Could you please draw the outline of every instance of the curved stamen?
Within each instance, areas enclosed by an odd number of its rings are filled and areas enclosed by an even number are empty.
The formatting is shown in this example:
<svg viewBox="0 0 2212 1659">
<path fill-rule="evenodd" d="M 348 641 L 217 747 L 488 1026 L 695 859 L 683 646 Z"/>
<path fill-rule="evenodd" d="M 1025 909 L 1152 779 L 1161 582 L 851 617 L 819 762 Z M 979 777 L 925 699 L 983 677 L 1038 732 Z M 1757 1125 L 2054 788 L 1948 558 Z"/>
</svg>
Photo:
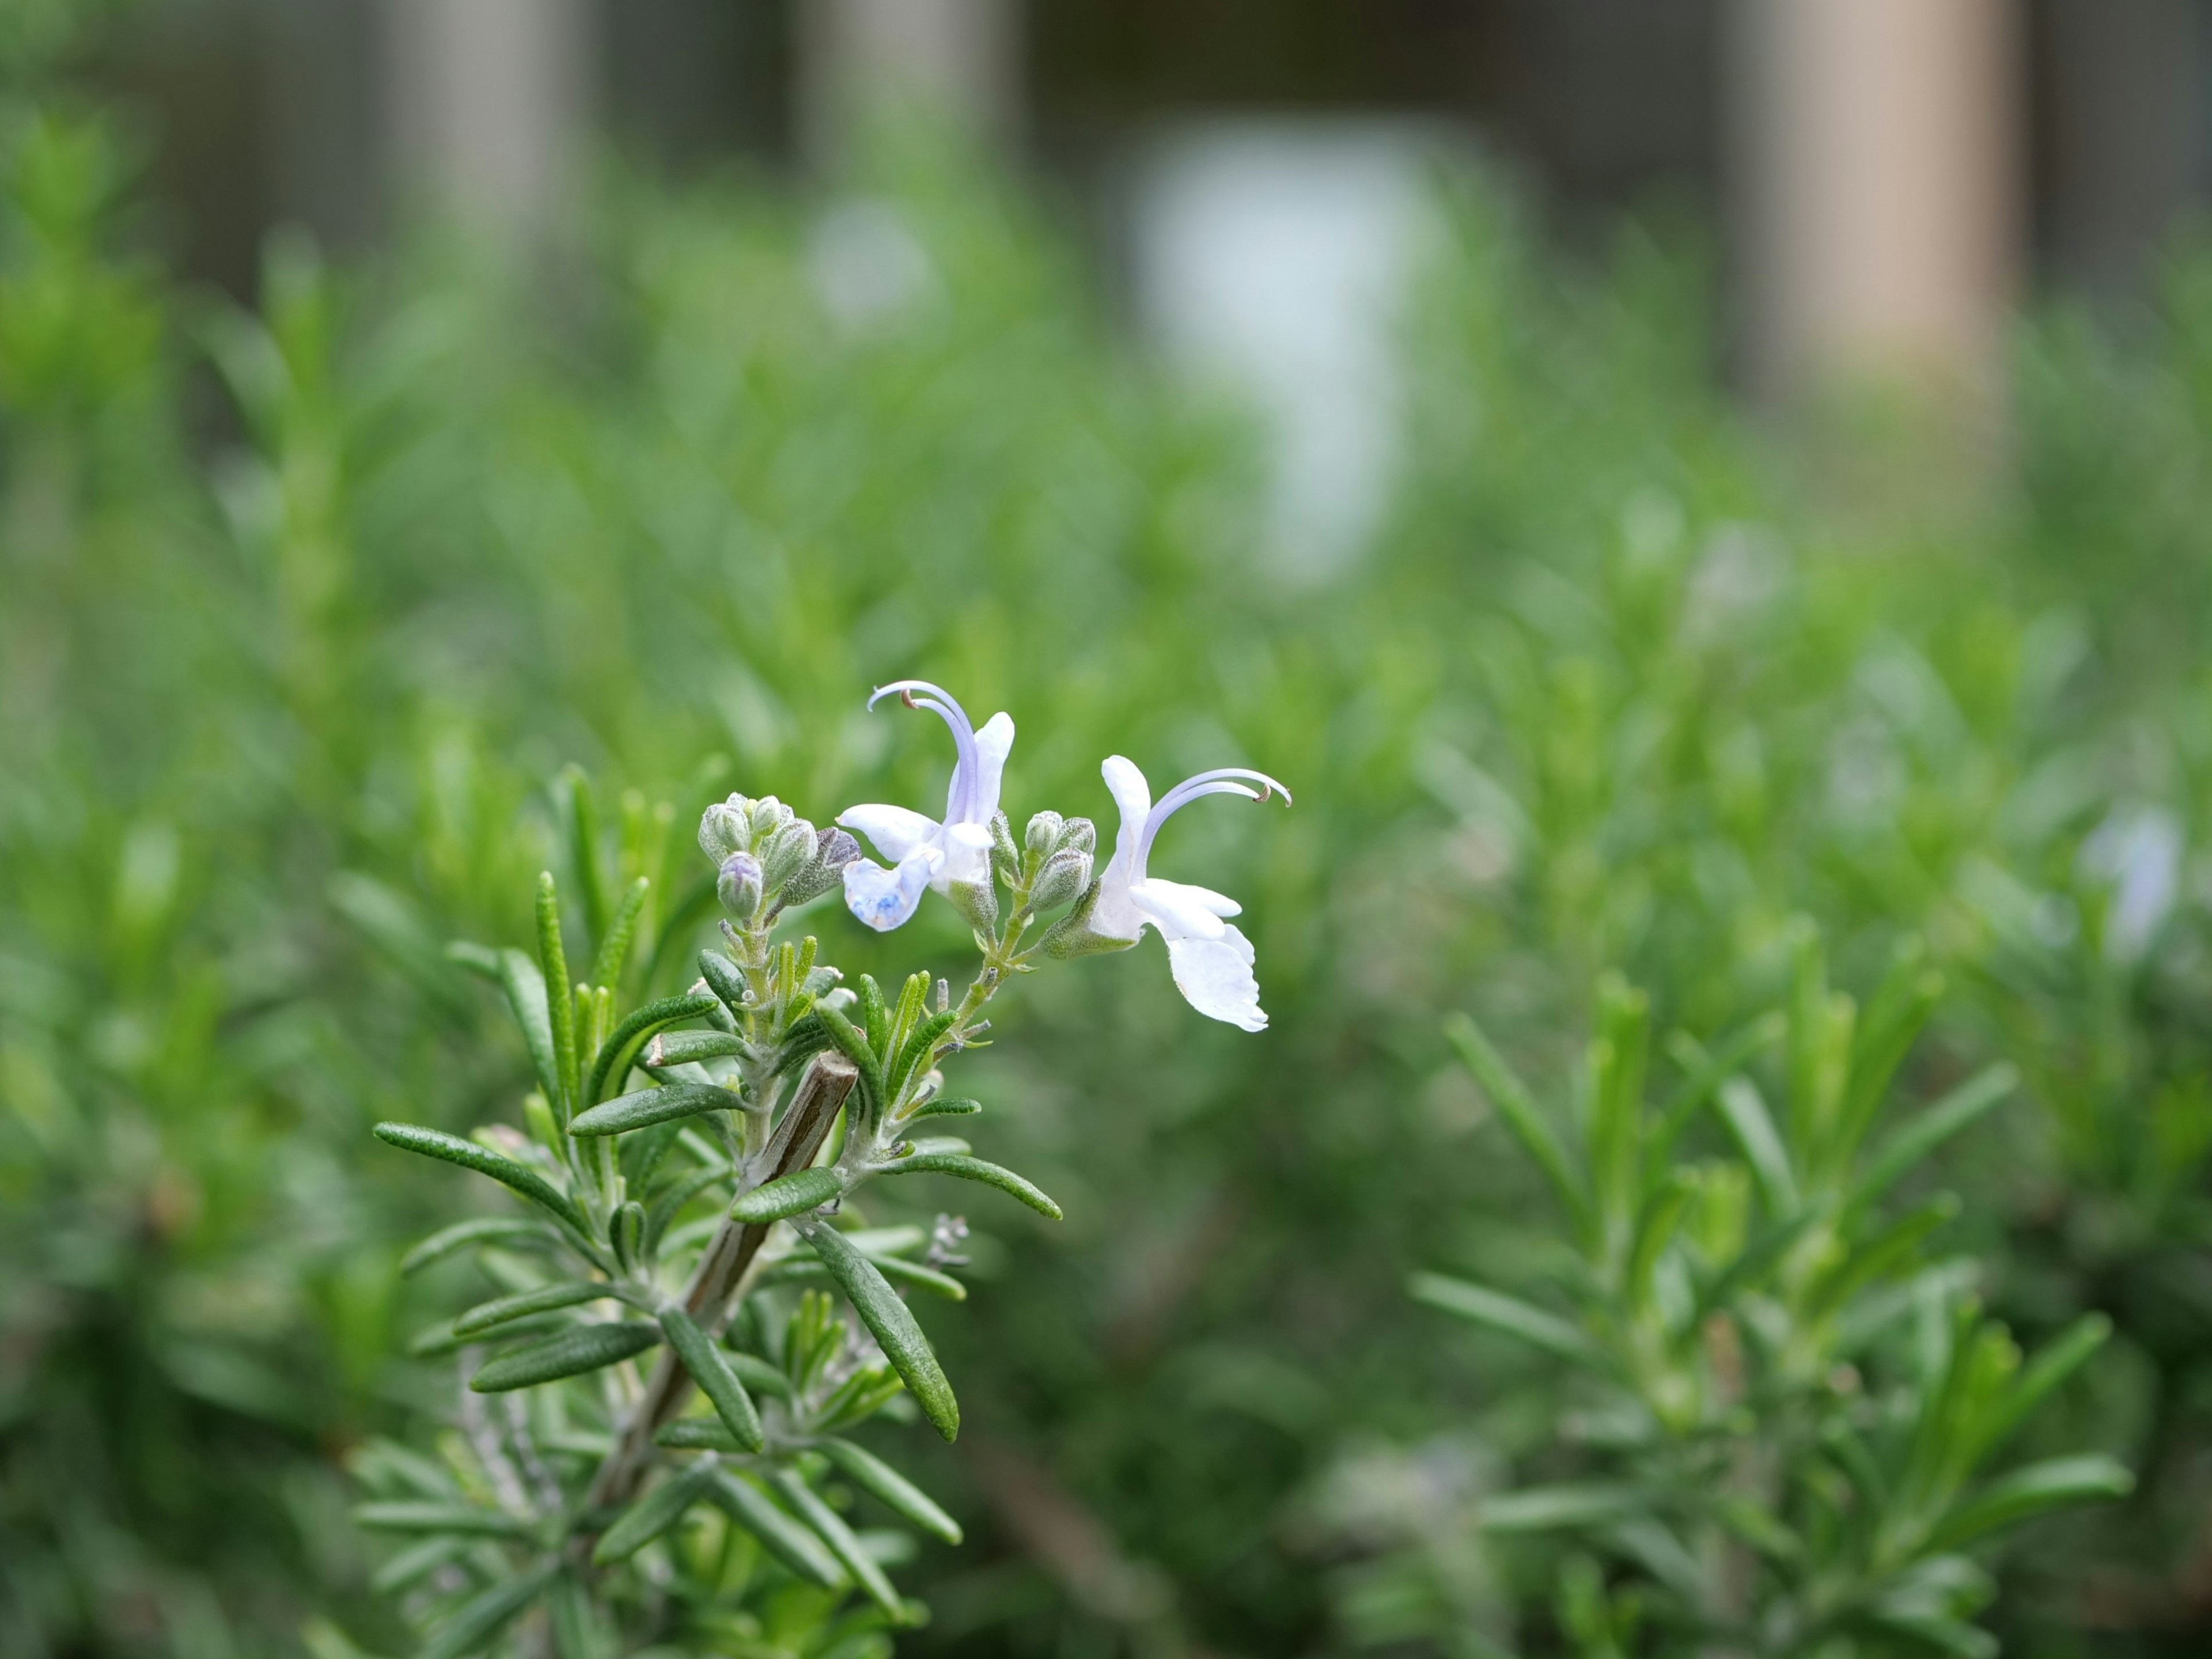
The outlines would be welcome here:
<svg viewBox="0 0 2212 1659">
<path fill-rule="evenodd" d="M 1231 793 L 1256 802 L 1266 802 L 1273 793 L 1280 793 L 1287 806 L 1291 801 L 1291 793 L 1277 780 L 1249 769 L 1226 768 L 1197 774 L 1170 788 L 1152 809 L 1139 834 L 1135 852 L 1136 873 L 1141 878 L 1154 838 L 1164 823 L 1185 805 L 1207 795 Z M 1261 786 L 1257 790 L 1249 787 L 1246 779 Z"/>
<path fill-rule="evenodd" d="M 885 696 L 896 694 L 908 708 L 927 709 L 939 714 L 951 731 L 956 744 L 957 761 L 949 791 L 945 823 L 962 821 L 980 764 L 972 723 L 952 695 L 932 683 L 914 679 L 897 681 L 876 688 L 866 706 L 871 710 Z"/>
</svg>

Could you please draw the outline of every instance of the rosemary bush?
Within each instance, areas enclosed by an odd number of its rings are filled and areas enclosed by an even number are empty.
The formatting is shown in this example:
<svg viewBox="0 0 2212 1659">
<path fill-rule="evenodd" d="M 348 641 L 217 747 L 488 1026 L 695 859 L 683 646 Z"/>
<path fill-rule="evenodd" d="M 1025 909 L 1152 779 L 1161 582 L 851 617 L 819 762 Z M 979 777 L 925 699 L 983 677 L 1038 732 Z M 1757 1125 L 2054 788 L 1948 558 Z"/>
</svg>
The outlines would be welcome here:
<svg viewBox="0 0 2212 1659">
<path fill-rule="evenodd" d="M 1148 873 L 1153 836 L 1180 807 L 1213 793 L 1265 801 L 1282 787 L 1247 768 L 1202 771 L 1153 802 L 1141 773 L 1120 756 L 1102 768 L 1122 814 L 1112 857 L 1097 872 L 1091 822 L 1039 811 L 1016 842 L 998 798 L 1014 726 L 1003 712 L 977 731 L 950 693 L 906 680 L 877 691 L 943 717 L 957 750 L 943 819 L 882 804 L 842 812 L 893 864 L 870 861 L 845 828 L 817 828 L 775 799 L 733 796 L 704 812 L 698 843 L 714 866 L 726 952 L 702 950 L 690 991 L 624 1010 L 617 996 L 651 883 L 640 876 L 616 904 L 591 903 L 589 973 L 572 982 L 555 878 L 539 878 L 537 956 L 461 945 L 452 954 L 502 990 L 537 1073 L 521 1117 L 465 1138 L 413 1124 L 379 1124 L 384 1141 L 486 1175 L 535 1207 L 531 1216 L 461 1220 L 414 1249 L 410 1269 L 471 1252 L 496 1292 L 428 1334 L 418 1352 L 461 1351 L 465 1393 L 441 1466 L 386 1443 L 363 1456 L 362 1474 L 381 1495 L 357 1512 L 362 1524 L 416 1538 L 379 1572 L 383 1589 L 414 1591 L 433 1659 L 478 1652 L 540 1602 L 554 1650 L 573 1659 L 662 1640 L 763 1654 L 887 1654 L 879 1629 L 919 1620 L 883 1571 L 896 1552 L 854 1531 L 842 1513 L 856 1492 L 923 1533 L 957 1544 L 960 1528 L 929 1496 L 847 1433 L 879 1415 L 921 1416 L 948 1442 L 958 1433 L 959 1406 L 907 1294 L 961 1301 L 963 1218 L 866 1226 L 857 1197 L 877 1177 L 934 1173 L 983 1183 L 1057 1220 L 1054 1200 L 933 1121 L 976 1115 L 981 1102 L 946 1093 L 945 1065 L 983 1040 L 986 1009 L 1012 980 L 1056 963 L 1134 946 L 1148 926 L 1164 939 L 1178 988 L 1200 1012 L 1253 1031 L 1266 1025 L 1235 901 Z M 835 890 L 868 927 L 890 932 L 911 918 L 926 889 L 943 894 L 969 927 L 981 959 L 962 997 L 924 969 L 887 994 L 868 974 L 848 988 L 813 937 L 776 937 L 786 918 Z"/>
<path fill-rule="evenodd" d="M 1891 1080 L 1940 994 L 1941 982 L 1909 942 L 1865 1006 L 1829 988 L 1818 934 L 1801 925 L 1787 1000 L 1709 1050 L 1680 1031 L 1666 1044 L 1677 1080 L 1651 1102 L 1650 1000 L 1615 975 L 1599 986 L 1597 1025 L 1574 1080 L 1572 1112 L 1547 1111 L 1471 1019 L 1456 1019 L 1452 1040 L 1552 1191 L 1558 1222 L 1522 1295 L 1439 1273 L 1415 1277 L 1421 1301 L 1535 1348 L 1567 1369 L 1559 1422 L 1576 1479 L 1525 1484 L 1480 1499 L 1462 1523 L 1498 1548 L 1543 1539 L 1553 1620 L 1569 1650 L 1592 1659 L 1640 1653 L 1835 1658 L 1912 1653 L 1995 1656 L 1999 1644 L 1972 1621 L 1995 1595 L 1978 1547 L 2040 1513 L 2127 1493 L 2132 1477 L 2112 1457 L 2083 1453 L 1990 1469 L 2036 1409 L 2104 1343 L 2111 1322 L 2088 1315 L 2026 1362 L 2005 1328 L 1981 1315 L 1976 1262 L 1940 1250 L 1959 1200 L 1941 1191 L 1900 1207 L 1893 1201 L 1924 1162 L 2014 1091 L 2016 1074 L 1993 1065 L 1908 1114 L 1889 1106 Z M 1447 1645 L 1496 1652 L 1477 1627 L 1447 1631 Z M 1771 1097 L 1753 1075 L 1764 1054 L 1778 1048 Z M 1705 1157 L 1694 1151 L 1707 1122 L 1719 1131 Z"/>
</svg>

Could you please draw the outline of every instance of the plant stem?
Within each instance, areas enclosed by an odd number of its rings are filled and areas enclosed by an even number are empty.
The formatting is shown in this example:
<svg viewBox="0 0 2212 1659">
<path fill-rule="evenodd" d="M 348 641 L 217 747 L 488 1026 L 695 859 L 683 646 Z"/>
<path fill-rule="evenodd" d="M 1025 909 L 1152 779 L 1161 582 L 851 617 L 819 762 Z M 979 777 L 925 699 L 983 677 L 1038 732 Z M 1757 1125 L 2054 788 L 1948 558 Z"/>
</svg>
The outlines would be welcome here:
<svg viewBox="0 0 2212 1659">
<path fill-rule="evenodd" d="M 827 1052 L 816 1056 L 760 1158 L 741 1179 L 740 1193 L 810 1165 L 857 1079 L 857 1069 L 841 1054 Z M 676 1416 L 691 1391 L 692 1381 L 672 1351 L 663 1346 L 644 1392 L 595 1478 L 584 1506 L 586 1514 L 629 1501 L 654 1459 L 654 1432 Z M 774 1224 L 743 1224 L 726 1218 L 704 1249 L 683 1298 L 683 1307 L 710 1336 L 718 1337 L 727 1323 L 740 1284 Z"/>
</svg>

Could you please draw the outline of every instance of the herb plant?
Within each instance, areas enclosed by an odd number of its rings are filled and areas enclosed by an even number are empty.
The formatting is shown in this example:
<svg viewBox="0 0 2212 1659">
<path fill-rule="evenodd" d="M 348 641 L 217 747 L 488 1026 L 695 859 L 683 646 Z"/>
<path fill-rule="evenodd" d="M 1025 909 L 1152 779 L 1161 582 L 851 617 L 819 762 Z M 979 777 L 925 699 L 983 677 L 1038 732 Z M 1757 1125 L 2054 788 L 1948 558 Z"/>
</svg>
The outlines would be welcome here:
<svg viewBox="0 0 2212 1659">
<path fill-rule="evenodd" d="M 898 1548 L 855 1529 L 846 1513 L 858 1495 L 920 1532 L 957 1544 L 961 1528 L 937 1503 L 849 1433 L 874 1418 L 921 1416 L 949 1442 L 959 1431 L 959 1404 L 908 1296 L 961 1301 L 961 1220 L 940 1215 L 933 1225 L 860 1225 L 854 1198 L 876 1178 L 936 1172 L 985 1184 L 1055 1219 L 1060 1207 L 1033 1183 L 936 1128 L 983 1108 L 946 1091 L 945 1066 L 984 1038 L 987 1007 L 1012 980 L 1054 963 L 1133 946 L 1147 925 L 1163 933 L 1179 986 L 1200 1011 L 1254 1031 L 1266 1024 L 1233 900 L 1146 875 L 1152 837 L 1182 804 L 1217 793 L 1266 801 L 1282 786 L 1244 768 L 1202 772 L 1152 803 L 1133 764 L 1115 756 L 1103 769 L 1123 814 L 1115 855 L 1097 872 L 1091 823 L 1041 811 L 1017 842 L 998 799 L 1014 726 L 1002 713 L 977 732 L 950 693 L 909 680 L 879 690 L 943 718 L 958 751 L 943 819 L 882 804 L 842 813 L 892 864 L 876 865 L 844 827 L 817 828 L 775 799 L 732 796 L 703 813 L 698 843 L 714 866 L 724 948 L 702 950 L 690 989 L 624 1009 L 617 994 L 650 884 L 641 876 L 616 902 L 597 902 L 588 973 L 572 980 L 556 883 L 539 878 L 537 954 L 457 944 L 451 955 L 503 992 L 536 1073 L 520 1129 L 491 1124 L 467 1139 L 409 1123 L 376 1126 L 387 1144 L 484 1174 L 526 1202 L 524 1214 L 462 1219 L 415 1248 L 409 1269 L 471 1252 L 498 1291 L 428 1334 L 421 1352 L 459 1351 L 465 1387 L 458 1426 L 434 1462 L 386 1443 L 364 1455 L 362 1524 L 407 1538 L 379 1580 L 417 1602 L 430 1659 L 454 1659 L 538 1631 L 564 1659 L 629 1650 L 638 1641 L 707 1639 L 723 1651 L 854 1656 L 889 1650 L 882 1630 L 920 1619 L 884 1571 Z M 848 988 L 815 938 L 784 935 L 785 919 L 835 890 L 860 921 L 883 932 L 903 924 L 933 889 L 969 925 L 980 962 L 963 996 L 922 970 L 889 994 L 868 974 Z"/>
</svg>

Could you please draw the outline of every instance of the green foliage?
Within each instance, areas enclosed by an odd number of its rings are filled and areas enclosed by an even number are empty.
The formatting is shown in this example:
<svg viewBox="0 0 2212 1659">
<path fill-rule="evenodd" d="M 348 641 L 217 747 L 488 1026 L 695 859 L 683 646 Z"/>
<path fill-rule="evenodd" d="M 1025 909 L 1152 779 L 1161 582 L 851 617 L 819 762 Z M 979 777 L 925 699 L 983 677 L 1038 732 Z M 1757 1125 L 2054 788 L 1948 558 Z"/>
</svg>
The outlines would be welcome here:
<svg viewBox="0 0 2212 1659">
<path fill-rule="evenodd" d="M 1599 1024 L 1577 1072 L 1573 1121 L 1555 1130 L 1478 1029 L 1462 1020 L 1455 1035 L 1485 1088 L 1519 1103 L 1507 1120 L 1559 1189 L 1565 1249 L 1545 1297 L 1567 1303 L 1565 1315 L 1492 1288 L 1426 1273 L 1412 1285 L 1419 1300 L 1536 1347 L 1575 1369 L 1562 1434 L 1589 1468 L 1478 1503 L 1468 1523 L 1478 1535 L 1540 1534 L 1565 1551 L 1533 1571 L 1575 1589 L 1555 1613 L 1563 1633 L 1580 1652 L 1886 1654 L 1903 1638 L 1935 1652 L 1995 1651 L 1995 1642 L 1970 1622 L 1994 1592 L 1987 1573 L 1960 1549 L 2047 1510 L 2127 1494 L 2132 1477 L 2109 1456 L 2054 1457 L 1992 1476 L 1988 1461 L 2108 1334 L 2106 1321 L 2087 1319 L 2030 1364 L 1961 1285 L 1960 1261 L 1934 1249 L 1958 1205 L 1943 1194 L 1895 1215 L 1882 1202 L 1891 1188 L 2015 1088 L 2008 1068 L 1993 1067 L 1910 1115 L 1883 1110 L 1892 1074 L 1929 1012 L 1917 948 L 1902 949 L 1860 1032 L 1850 998 L 1828 990 L 1818 938 L 1797 927 L 1788 1000 L 1722 1069 L 1686 1035 L 1669 1045 L 1682 1074 L 1670 1099 L 1649 1099 L 1647 1001 L 1616 978 L 1599 988 Z M 1745 1061 L 1776 1046 L 1780 1090 L 1772 1107 Z M 1686 1152 L 1710 1115 L 1717 1158 Z M 1577 1563 L 1609 1561 L 1616 1578 Z"/>
<path fill-rule="evenodd" d="M 1361 560 L 1308 588 L 1279 581 L 1257 548 L 1249 436 L 1194 410 L 1129 356 L 1064 243 L 1019 198 L 922 144 L 866 186 L 930 279 L 908 309 L 854 321 L 817 279 L 828 203 L 610 173 L 556 267 L 557 293 L 494 262 L 426 246 L 337 271 L 296 237 L 274 241 L 249 307 L 184 295 L 146 255 L 131 127 L 56 88 L 77 51 L 68 5 L 9 8 L 0 27 L 0 1647 L 40 1652 L 284 1650 L 309 1621 L 377 1654 L 407 1642 L 395 1608 L 491 1578 L 453 1539 L 421 1534 L 382 1565 L 348 1520 L 343 1449 L 382 1501 L 485 1506 L 425 1415 L 457 1403 L 453 1313 L 579 1282 L 572 1239 L 462 1172 L 380 1152 L 380 1121 L 422 1124 L 529 1167 L 566 1122 L 664 1071 L 732 1058 L 698 1019 L 606 1043 L 714 964 L 696 954 L 715 886 L 686 874 L 673 816 L 726 790 L 734 766 L 790 798 L 924 799 L 943 768 L 860 717 L 853 689 L 924 665 L 1023 708 L 1024 789 L 1100 807 L 1097 759 L 1110 749 L 1196 766 L 1228 748 L 1290 780 L 1299 810 L 1263 841 L 1179 818 L 1163 839 L 1247 904 L 1274 1019 L 1251 1044 L 1177 1023 L 1167 978 L 1139 954 L 1040 978 L 1023 1012 L 966 1059 L 994 1158 L 1020 1168 L 1070 1218 L 1048 1228 L 920 1162 L 872 1190 L 925 1213 L 977 1200 L 967 1303 L 921 1311 L 970 1427 L 958 1452 L 910 1447 L 912 1470 L 973 1541 L 963 1565 L 927 1548 L 898 1579 L 939 1609 L 912 1652 L 1296 1651 L 1382 1642 L 1482 1650 L 1485 1632 L 1634 1650 L 1618 1591 L 1646 1581 L 1598 1534 L 1630 1462 L 1549 1408 L 1567 1360 L 1516 1338 L 1474 1369 L 1401 1292 L 1422 1264 L 1464 1264 L 1570 1347 L 1595 1340 L 1550 1267 L 1571 1241 L 1621 1281 L 1658 1283 L 1731 1206 L 1776 1255 L 1743 1256 L 1742 1297 L 1796 1260 L 1768 1217 L 1878 1170 L 1920 1115 L 1990 1065 L 2021 1079 L 1838 1237 L 1883 1285 L 1937 1249 L 1978 1262 L 1981 1301 L 2037 1356 L 2014 1376 L 2049 1379 L 2041 1409 L 1975 1467 L 2031 1468 L 2087 1449 L 2123 1459 L 2138 1492 L 2079 1522 L 2055 1514 L 1983 1560 L 2003 1591 L 1983 1620 L 2011 1652 L 2191 1653 L 2205 1633 L 2196 1518 L 2212 1503 L 2212 1341 L 2203 1314 L 2212 1001 L 2202 867 L 2212 749 L 2203 606 L 2207 312 L 2201 256 L 2168 273 L 2142 343 L 2117 344 L 2082 317 L 2045 317 L 2021 337 L 2012 470 L 1985 505 L 1927 514 L 1921 479 L 1795 453 L 1740 429 L 1710 371 L 1707 274 L 1679 236 L 1629 229 L 1578 263 L 1544 249 L 1492 189 L 1449 181 L 1436 265 L 1407 322 L 1408 421 L 1393 516 Z M 883 1651 L 883 1611 L 768 1487 L 728 1472 L 642 1555 L 713 1580 L 744 1614 L 690 1607 L 701 1642 Z M 709 1115 L 625 1131 L 610 1151 L 626 1183 L 592 1248 L 635 1258 L 690 1248 Z M 1643 1024 L 1713 1039 L 1702 1055 L 1662 1042 L 1643 1096 L 1471 1087 L 1437 1033 L 1462 1003 L 1532 1079 L 1566 1076 L 1588 1034 L 1632 1042 Z M 771 1322 L 722 1350 L 765 1413 L 787 1391 L 826 1455 L 866 1390 L 836 1400 Z M 1800 971 L 1808 913 L 1829 940 L 1838 983 L 1874 986 L 1901 935 L 1926 939 L 1926 965 L 1851 1014 Z M 864 1043 L 894 1092 L 903 1048 L 801 1017 L 793 1068 Z M 926 1236 L 867 1253 L 895 1289 L 951 1297 Z M 537 1591 L 564 1653 L 612 1634 L 556 1573 Z M 1907 1401 L 1923 1397 L 1912 1309 L 1864 1363 Z M 549 977 L 533 885 L 558 871 L 570 914 Z M 470 1334 L 543 1340 L 594 1304 L 544 1307 Z M 1554 1577 L 1539 1584 L 1460 1520 L 1498 1517 Z M 780 1261 L 770 1295 L 834 1288 L 811 1250 Z M 950 958 L 969 931 L 925 912 L 915 957 Z M 1905 1616 L 1962 1606 L 1979 1579 L 1928 1584 Z M 1902 1035 L 1938 972 L 1952 988 L 1917 1047 Z M 529 950 L 447 954 L 448 929 Z"/>
</svg>

